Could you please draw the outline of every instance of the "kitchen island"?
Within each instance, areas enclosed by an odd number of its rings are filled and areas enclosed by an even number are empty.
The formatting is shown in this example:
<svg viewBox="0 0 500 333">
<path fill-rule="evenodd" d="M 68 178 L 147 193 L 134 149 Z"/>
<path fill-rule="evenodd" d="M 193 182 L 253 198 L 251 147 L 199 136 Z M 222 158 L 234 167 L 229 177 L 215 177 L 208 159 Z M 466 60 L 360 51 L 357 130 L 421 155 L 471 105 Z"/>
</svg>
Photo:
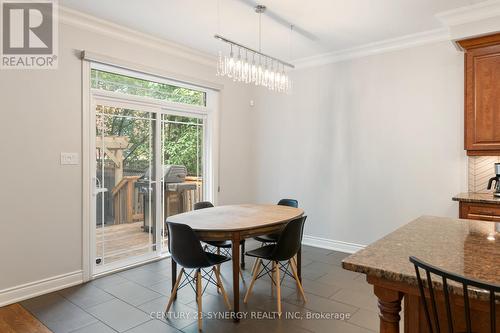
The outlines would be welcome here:
<svg viewBox="0 0 500 333">
<path fill-rule="evenodd" d="M 422 216 L 345 259 L 342 264 L 344 269 L 366 274 L 367 281 L 374 286 L 374 292 L 378 299 L 380 326 L 380 333 L 399 332 L 401 303 L 404 299 L 404 332 L 427 332 L 425 317 L 419 296 L 414 266 L 409 261 L 409 256 L 414 256 L 431 264 L 451 272 L 490 283 L 500 284 L 500 234 L 495 231 L 495 223 L 428 216 Z M 489 332 L 489 318 L 487 294 L 478 291 L 470 295 L 473 314 L 473 326 L 475 332 Z M 465 324 L 463 318 L 463 301 L 461 288 L 451 284 L 452 300 L 454 306 L 456 331 L 465 331 Z M 497 323 L 500 319 L 500 306 L 496 306 Z M 438 316 L 444 319 L 444 307 Z"/>
</svg>

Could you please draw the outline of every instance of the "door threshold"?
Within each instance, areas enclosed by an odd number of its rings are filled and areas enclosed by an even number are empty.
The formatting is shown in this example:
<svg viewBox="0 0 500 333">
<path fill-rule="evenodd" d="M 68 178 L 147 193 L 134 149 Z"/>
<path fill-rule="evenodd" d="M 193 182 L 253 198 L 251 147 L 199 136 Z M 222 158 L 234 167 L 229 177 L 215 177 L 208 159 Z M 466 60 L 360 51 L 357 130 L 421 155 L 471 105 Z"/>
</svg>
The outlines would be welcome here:
<svg viewBox="0 0 500 333">
<path fill-rule="evenodd" d="M 147 264 L 159 261 L 170 257 L 171 256 L 169 252 L 164 253 L 159 256 L 152 257 L 137 261 L 129 264 L 123 265 L 123 263 L 117 263 L 116 267 L 109 268 L 102 270 L 96 269 L 95 274 L 91 277 L 91 281 L 96 279 L 102 277 L 114 274 L 119 272 L 146 265 Z"/>
</svg>

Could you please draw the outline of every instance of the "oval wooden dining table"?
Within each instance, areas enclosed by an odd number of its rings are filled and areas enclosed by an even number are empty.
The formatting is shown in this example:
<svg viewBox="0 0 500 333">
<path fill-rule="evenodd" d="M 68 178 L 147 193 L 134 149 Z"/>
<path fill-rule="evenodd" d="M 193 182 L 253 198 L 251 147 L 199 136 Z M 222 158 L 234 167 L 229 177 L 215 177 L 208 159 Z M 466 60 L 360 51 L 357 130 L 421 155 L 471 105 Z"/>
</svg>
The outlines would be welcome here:
<svg viewBox="0 0 500 333">
<path fill-rule="evenodd" d="M 233 295 L 233 310 L 236 315 L 232 317 L 238 321 L 239 305 L 239 289 L 240 241 L 243 239 L 266 234 L 277 232 L 288 222 L 303 215 L 304 211 L 299 208 L 277 205 L 247 204 L 233 205 L 220 206 L 192 211 L 171 216 L 167 218 L 168 222 L 187 224 L 195 231 L 200 240 L 231 240 L 232 244 Z M 172 259 L 172 289 L 177 275 L 177 264 Z M 297 255 L 297 273 L 301 279 L 301 250 Z"/>
</svg>

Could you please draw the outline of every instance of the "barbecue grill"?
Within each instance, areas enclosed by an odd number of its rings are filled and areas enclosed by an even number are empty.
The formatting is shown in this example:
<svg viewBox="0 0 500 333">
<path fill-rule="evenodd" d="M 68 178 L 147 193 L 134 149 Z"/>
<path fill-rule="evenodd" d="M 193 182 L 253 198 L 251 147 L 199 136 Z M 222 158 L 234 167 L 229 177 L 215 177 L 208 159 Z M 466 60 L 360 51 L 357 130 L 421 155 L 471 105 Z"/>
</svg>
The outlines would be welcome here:
<svg viewBox="0 0 500 333">
<path fill-rule="evenodd" d="M 184 199 L 183 195 L 185 191 L 196 190 L 197 186 L 193 183 L 186 183 L 185 179 L 187 175 L 187 170 L 185 166 L 181 165 L 163 165 L 163 172 L 162 176 L 163 181 L 164 201 L 164 214 L 165 218 L 173 214 L 171 213 L 181 213 L 185 211 Z M 153 231 L 155 227 L 155 220 L 154 216 L 150 216 L 150 212 L 155 212 L 154 202 L 153 200 L 150 208 L 148 204 L 152 192 L 152 188 L 150 188 L 151 168 L 148 168 L 142 177 L 137 180 L 136 185 L 141 193 L 143 194 L 143 205 L 144 217 L 143 228 L 145 232 L 151 231 L 150 226 L 151 224 Z M 175 212 L 172 211 L 174 207 L 170 207 L 168 199 L 175 195 L 178 204 Z M 150 218 L 153 220 L 150 223 Z"/>
<path fill-rule="evenodd" d="M 181 165 L 163 165 L 163 173 L 162 177 L 165 183 L 180 183 L 184 182 L 187 175 L 187 170 L 185 166 Z M 145 173 L 137 182 L 149 182 L 151 172 L 151 168 L 148 168 Z"/>
</svg>

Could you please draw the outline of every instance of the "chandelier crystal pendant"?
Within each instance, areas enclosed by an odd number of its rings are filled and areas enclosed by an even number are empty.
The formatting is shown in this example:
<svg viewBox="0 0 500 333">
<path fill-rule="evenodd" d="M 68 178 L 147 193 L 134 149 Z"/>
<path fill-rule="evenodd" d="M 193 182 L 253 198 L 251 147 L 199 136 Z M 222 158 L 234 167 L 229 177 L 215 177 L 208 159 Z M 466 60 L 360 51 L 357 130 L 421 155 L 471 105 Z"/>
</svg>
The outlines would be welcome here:
<svg viewBox="0 0 500 333">
<path fill-rule="evenodd" d="M 241 82 L 265 87 L 272 91 L 291 93 L 292 83 L 286 71 L 287 68 L 295 68 L 292 64 L 286 62 L 274 57 L 265 54 L 261 52 L 261 18 L 259 15 L 259 51 L 253 49 L 228 39 L 218 34 L 213 37 L 225 43 L 228 47 L 227 52 L 219 51 L 217 63 L 217 76 L 227 77 L 232 79 L 236 82 Z M 265 6 L 258 5 L 254 10 L 261 15 L 265 10 Z"/>
</svg>

